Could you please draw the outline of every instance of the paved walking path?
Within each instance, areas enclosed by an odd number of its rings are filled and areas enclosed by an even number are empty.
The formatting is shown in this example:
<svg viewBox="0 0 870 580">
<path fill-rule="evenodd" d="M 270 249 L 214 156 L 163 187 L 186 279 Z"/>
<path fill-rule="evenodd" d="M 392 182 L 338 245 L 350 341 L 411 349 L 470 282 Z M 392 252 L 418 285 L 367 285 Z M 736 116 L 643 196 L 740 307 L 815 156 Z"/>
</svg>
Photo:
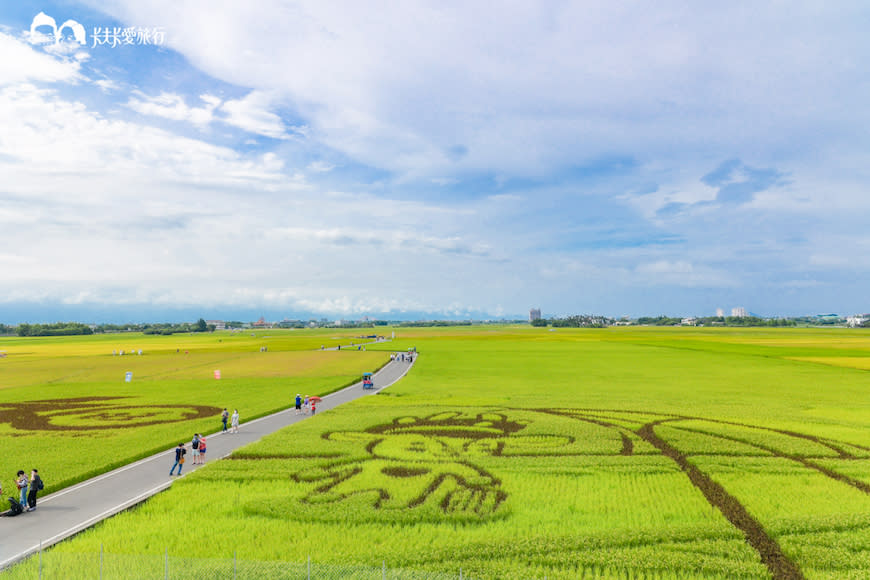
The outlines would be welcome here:
<svg viewBox="0 0 870 580">
<path fill-rule="evenodd" d="M 40 550 L 62 540 L 142 501 L 171 486 L 175 477 L 167 476 L 174 462 L 174 449 L 168 450 L 38 499 L 37 510 L 14 517 L 0 517 L 0 570 Z M 310 415 L 297 415 L 294 407 L 286 410 L 242 424 L 237 434 L 217 432 L 206 436 L 208 446 L 207 463 L 227 456 L 239 447 L 252 443 L 273 432 L 303 420 Z M 397 361 L 389 363 L 374 375 L 374 389 L 364 389 L 361 382 L 326 396 L 317 406 L 318 414 L 352 400 L 375 393 L 399 380 L 407 373 L 413 363 Z M 188 451 L 183 471 L 185 475 L 203 466 L 191 464 L 192 454 Z"/>
</svg>

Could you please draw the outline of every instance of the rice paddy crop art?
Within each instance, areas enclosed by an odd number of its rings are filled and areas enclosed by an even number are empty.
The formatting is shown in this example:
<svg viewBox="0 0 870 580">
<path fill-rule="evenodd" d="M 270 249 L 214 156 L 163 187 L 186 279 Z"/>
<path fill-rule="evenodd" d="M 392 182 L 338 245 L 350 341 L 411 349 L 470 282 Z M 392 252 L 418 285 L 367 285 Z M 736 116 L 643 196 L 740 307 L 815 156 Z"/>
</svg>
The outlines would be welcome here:
<svg viewBox="0 0 870 580">
<path fill-rule="evenodd" d="M 159 422 L 166 424 L 187 421 L 217 415 L 221 410 L 216 407 L 197 405 L 180 406 L 176 405 L 146 405 L 129 403 L 125 397 L 81 397 L 77 398 L 56 399 L 15 403 L 11 402 L 0 403 L 0 423 L 5 423 L 17 430 L 28 431 L 92 431 L 110 429 L 133 429 Z"/>
<path fill-rule="evenodd" d="M 731 576 L 801 578 L 812 565 L 803 555 L 824 546 L 830 526 L 846 526 L 845 511 L 870 511 L 870 447 L 797 431 L 707 417 L 616 409 L 544 408 L 530 409 L 502 407 L 470 410 L 448 409 L 426 415 L 409 413 L 354 429 L 331 430 L 315 435 L 321 442 L 308 442 L 304 456 L 287 457 L 283 468 L 277 455 L 269 455 L 278 491 L 245 504 L 245 513 L 329 525 L 400 524 L 409 525 L 460 523 L 464 526 L 514 526 L 530 504 L 546 497 L 554 513 L 573 512 L 575 519 L 563 527 L 592 530 L 609 526 L 653 530 L 655 538 L 632 542 L 634 557 L 660 543 L 661 561 L 676 570 L 716 578 L 712 570 L 701 573 L 701 561 L 659 537 L 694 535 L 695 550 L 703 551 L 710 537 L 728 547 L 719 565 Z M 622 540 L 596 550 L 575 552 L 572 556 L 593 566 L 605 552 L 617 549 Z M 848 526 L 863 535 L 870 521 L 849 519 Z M 840 570 L 856 566 L 845 555 L 831 566 Z M 236 456 L 238 460 L 257 460 L 257 446 Z M 820 506 L 816 496 L 838 499 Z M 844 510 L 830 512 L 831 503 L 838 503 Z M 809 486 L 796 485 L 794 481 L 811 481 Z M 825 524 L 814 521 L 824 512 Z M 538 520 L 544 528 L 549 517 Z"/>
<path fill-rule="evenodd" d="M 51 492 L 173 446 L 195 433 L 218 431 L 222 408 L 239 409 L 244 422 L 292 405 L 289 391 L 323 395 L 344 386 L 388 359 L 388 353 L 320 351 L 320 344 L 329 344 L 322 335 L 276 330 L 268 334 L 230 333 L 162 336 L 125 333 L 102 335 L 50 337 L 0 337 L 0 349 L 7 352 L 0 366 L 0 438 L 11 441 L 0 464 L 0 472 L 13 472 L 22 466 L 36 465 L 45 476 Z M 221 369 L 221 379 L 215 379 L 215 369 Z"/>
<path fill-rule="evenodd" d="M 354 458 L 339 457 L 293 474 L 293 481 L 315 486 L 295 504 L 301 508 L 296 517 L 330 519 L 330 514 L 341 514 L 344 505 L 367 506 L 364 519 L 414 522 L 421 517 L 434 520 L 480 521 L 499 515 L 501 507 L 508 494 L 499 478 L 478 463 L 477 458 L 503 455 L 507 450 L 544 451 L 555 444 L 570 445 L 570 437 L 523 437 L 524 421 L 510 419 L 502 413 L 483 413 L 468 416 L 458 412 L 447 412 L 424 417 L 406 416 L 360 431 L 329 432 L 323 435 L 324 440 L 343 443 L 354 448 Z"/>
<path fill-rule="evenodd" d="M 215 554 L 245 553 L 256 559 L 286 560 L 294 554 L 311 554 L 321 561 L 454 574 L 461 565 L 464 577 L 503 579 L 557 578 L 756 579 L 815 579 L 870 578 L 870 379 L 864 364 L 870 355 L 870 336 L 856 332 L 807 330 L 619 329 L 584 331 L 486 328 L 417 330 L 408 341 L 423 353 L 405 378 L 376 395 L 310 417 L 189 475 L 165 493 L 56 549 L 71 552 L 142 552 L 187 545 L 186 530 L 195 530 Z M 69 404 L 69 417 L 57 410 L 47 413 L 52 423 L 109 424 L 131 411 L 123 407 L 177 404 L 179 414 L 196 411 L 183 400 L 123 398 Z M 78 447 L 114 429 L 69 431 Z M 16 397 L 1 412 L 21 412 L 31 399 Z M 210 510 L 205 511 L 189 497 L 209 497 Z M 120 436 L 142 432 L 125 428 Z"/>
<path fill-rule="evenodd" d="M 769 460 L 769 471 L 764 473 L 765 479 L 794 478 L 795 472 L 804 471 L 803 476 L 821 476 L 828 484 L 827 494 L 856 494 L 854 499 L 870 494 L 870 480 L 854 477 L 831 467 L 831 462 L 839 462 L 845 466 L 850 462 L 865 463 L 870 457 L 870 447 L 836 441 L 799 432 L 700 417 L 631 411 L 603 410 L 547 409 L 542 412 L 567 416 L 619 432 L 624 444 L 621 454 L 632 455 L 634 440 L 638 439 L 651 445 L 674 463 L 703 495 L 706 500 L 743 534 L 774 578 L 804 578 L 797 563 L 786 555 L 776 538 L 754 514 L 761 510 L 749 510 L 755 499 L 749 496 L 746 503 L 741 501 L 740 487 L 730 490 L 718 475 L 716 464 L 704 461 L 705 456 L 725 459 L 730 470 L 743 470 L 745 479 L 752 479 L 754 466 L 764 465 L 757 460 Z M 782 472 L 778 467 L 784 462 L 791 463 L 792 469 Z M 781 491 L 788 482 L 784 481 L 769 491 Z"/>
</svg>

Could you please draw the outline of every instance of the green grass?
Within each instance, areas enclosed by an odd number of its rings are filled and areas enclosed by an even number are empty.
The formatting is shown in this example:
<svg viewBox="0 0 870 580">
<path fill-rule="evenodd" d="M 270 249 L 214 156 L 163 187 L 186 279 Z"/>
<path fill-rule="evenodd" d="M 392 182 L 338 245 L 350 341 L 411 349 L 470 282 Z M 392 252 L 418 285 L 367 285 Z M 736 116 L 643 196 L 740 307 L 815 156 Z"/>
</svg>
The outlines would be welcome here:
<svg viewBox="0 0 870 580">
<path fill-rule="evenodd" d="M 252 333 L 218 333 L 198 335 L 150 336 L 139 334 L 119 334 L 76 337 L 24 338 L 0 337 L 0 349 L 8 353 L 0 362 L 0 437 L 15 444 L 6 445 L 0 463 L 0 473 L 11 474 L 5 488 L 11 487 L 11 475 L 20 469 L 38 468 L 46 481 L 48 493 L 190 439 L 194 432 L 210 433 L 220 429 L 219 410 L 238 408 L 243 422 L 291 406 L 296 392 L 323 395 L 358 380 L 362 372 L 377 369 L 389 359 L 384 352 L 320 351 L 320 345 L 349 344 L 360 331 L 293 331 L 271 330 Z M 144 353 L 113 356 L 113 350 L 139 351 Z M 125 372 L 133 372 L 133 381 L 125 383 Z M 214 370 L 221 370 L 221 380 L 214 380 Z"/>
<path fill-rule="evenodd" d="M 52 557 L 105 551 L 114 554 L 182 555 L 190 543 L 205 542 L 212 554 L 228 558 L 238 551 L 250 559 L 295 561 L 308 553 L 320 562 L 418 570 L 486 578 L 767 578 L 784 570 L 763 560 L 746 535 L 760 534 L 807 578 L 858 578 L 870 576 L 870 401 L 867 397 L 870 333 L 829 329 L 743 329 L 621 328 L 593 330 L 475 327 L 400 330 L 397 342 L 371 346 L 366 353 L 342 353 L 310 371 L 314 376 L 348 359 L 416 346 L 421 354 L 410 375 L 388 390 L 322 414 L 269 437 L 176 482 L 169 491 L 56 547 Z M 266 388 L 275 380 L 241 357 L 236 370 Z M 735 523 L 736 505 L 758 526 Z M 16 567 L 12 576 L 32 570 L 33 563 Z M 208 497 L 208 511 L 190 498 Z"/>
</svg>

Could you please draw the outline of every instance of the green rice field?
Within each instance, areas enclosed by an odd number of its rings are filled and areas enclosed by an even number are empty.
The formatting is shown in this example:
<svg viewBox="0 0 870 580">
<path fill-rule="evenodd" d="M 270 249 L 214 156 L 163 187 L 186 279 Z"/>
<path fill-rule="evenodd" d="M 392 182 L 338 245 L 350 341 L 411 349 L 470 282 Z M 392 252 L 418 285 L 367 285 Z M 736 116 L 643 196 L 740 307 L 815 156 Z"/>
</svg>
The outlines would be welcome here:
<svg viewBox="0 0 870 580">
<path fill-rule="evenodd" d="M 197 432 L 213 432 L 219 429 L 222 408 L 239 409 L 242 422 L 288 407 L 297 392 L 322 395 L 358 380 L 362 372 L 374 370 L 389 360 L 386 353 L 320 350 L 321 345 L 328 347 L 350 343 L 359 332 L 317 330 L 295 331 L 268 331 L 160 336 L 128 333 L 90 336 L 30 338 L 0 337 L 0 391 L 0 437 L 6 443 L 0 462 L 0 473 L 13 474 L 19 469 L 37 468 L 46 475 L 47 493 L 173 446 Z M 132 381 L 126 382 L 126 372 L 132 372 Z M 220 370 L 220 380 L 215 379 L 215 371 Z"/>
<path fill-rule="evenodd" d="M 408 376 L 385 391 L 319 415 L 255 443 L 176 482 L 170 490 L 55 547 L 53 554 L 143 554 L 183 556 L 187 546 L 203 541 L 213 557 L 300 562 L 309 554 L 321 562 L 450 574 L 461 568 L 468 578 L 709 578 L 869 578 L 870 564 L 870 332 L 840 329 L 616 328 L 590 330 L 487 326 L 399 330 L 397 342 L 373 345 L 364 353 L 319 353 L 320 337 L 301 335 L 280 354 L 317 360 L 299 374 L 281 374 L 259 352 L 242 354 L 230 382 L 193 377 L 195 367 L 211 372 L 214 357 L 235 351 L 216 334 L 205 343 L 201 366 L 139 370 L 160 385 L 136 404 L 162 405 L 171 391 L 175 405 L 194 405 L 182 394 L 227 388 L 197 403 L 219 406 L 251 385 L 274 394 L 299 390 L 292 381 L 330 391 L 365 366 L 377 366 L 390 351 L 415 346 L 421 354 Z M 34 346 L 33 383 L 19 382 L 0 391 L 5 405 L 37 398 L 134 396 L 133 385 L 107 379 L 121 373 L 120 365 L 99 382 L 92 378 L 77 383 L 77 371 L 57 359 L 43 366 Z M 4 416 L 3 434 L 61 443 L 70 464 L 89 451 L 90 439 L 115 436 L 93 431 L 42 430 L 25 435 Z M 32 560 L 9 571 L 10 577 L 32 577 Z M 69 350 L 85 354 L 92 344 L 81 338 Z M 147 440 L 142 427 L 135 427 L 129 444 Z M 270 410 L 250 399 L 244 401 L 254 414 Z M 87 425 L 88 416 L 70 416 L 70 425 Z M 170 344 L 166 360 L 185 360 Z M 188 498 L 208 498 L 208 511 Z M 119 426 L 138 419 L 118 413 Z M 103 376 L 102 366 L 81 376 Z M 15 345 L 28 353 L 28 340 Z"/>
</svg>

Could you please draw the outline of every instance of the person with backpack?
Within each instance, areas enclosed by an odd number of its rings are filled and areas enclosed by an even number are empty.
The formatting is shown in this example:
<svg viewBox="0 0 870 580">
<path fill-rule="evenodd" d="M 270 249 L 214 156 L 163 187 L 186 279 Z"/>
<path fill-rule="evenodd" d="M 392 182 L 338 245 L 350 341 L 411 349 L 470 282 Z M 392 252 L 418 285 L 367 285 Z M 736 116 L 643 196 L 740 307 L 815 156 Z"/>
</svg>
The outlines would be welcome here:
<svg viewBox="0 0 870 580">
<path fill-rule="evenodd" d="M 30 478 L 30 490 L 27 497 L 27 503 L 28 507 L 26 511 L 34 511 L 36 508 L 37 493 L 44 489 L 44 485 L 38 473 L 38 469 L 33 469 Z"/>
<path fill-rule="evenodd" d="M 222 424 L 223 428 L 222 429 L 223 433 L 227 431 L 227 423 L 230 415 L 229 414 L 226 408 L 224 408 L 221 414 Z"/>
<path fill-rule="evenodd" d="M 28 479 L 24 471 L 20 469 L 17 473 L 16 485 L 20 492 L 20 496 L 19 503 L 23 506 L 27 505 L 28 485 L 29 487 Z"/>
<path fill-rule="evenodd" d="M 200 438 L 199 434 L 195 434 L 192 441 L 191 445 L 193 458 L 193 463 L 194 465 L 199 463 L 200 449 Z"/>
<path fill-rule="evenodd" d="M 181 475 L 183 465 L 185 461 L 186 450 L 184 444 L 185 443 L 179 443 L 175 450 L 175 462 L 170 472 L 170 476 L 174 475 L 174 471 L 177 466 L 178 468 L 178 475 Z"/>
</svg>

